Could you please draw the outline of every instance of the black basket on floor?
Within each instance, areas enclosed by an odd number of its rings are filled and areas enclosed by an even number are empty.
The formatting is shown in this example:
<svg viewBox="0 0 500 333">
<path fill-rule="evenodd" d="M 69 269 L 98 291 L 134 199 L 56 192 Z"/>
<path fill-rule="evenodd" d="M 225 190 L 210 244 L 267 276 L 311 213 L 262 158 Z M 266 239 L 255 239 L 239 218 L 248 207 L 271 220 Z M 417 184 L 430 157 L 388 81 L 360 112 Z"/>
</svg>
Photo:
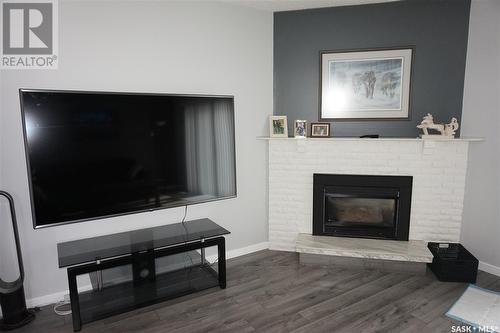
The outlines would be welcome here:
<svg viewBox="0 0 500 333">
<path fill-rule="evenodd" d="M 429 242 L 428 247 L 434 256 L 432 264 L 428 264 L 430 268 L 440 281 L 453 282 L 463 282 L 474 283 L 476 282 L 478 266 L 478 260 L 464 247 L 458 243 L 443 243 Z"/>
</svg>

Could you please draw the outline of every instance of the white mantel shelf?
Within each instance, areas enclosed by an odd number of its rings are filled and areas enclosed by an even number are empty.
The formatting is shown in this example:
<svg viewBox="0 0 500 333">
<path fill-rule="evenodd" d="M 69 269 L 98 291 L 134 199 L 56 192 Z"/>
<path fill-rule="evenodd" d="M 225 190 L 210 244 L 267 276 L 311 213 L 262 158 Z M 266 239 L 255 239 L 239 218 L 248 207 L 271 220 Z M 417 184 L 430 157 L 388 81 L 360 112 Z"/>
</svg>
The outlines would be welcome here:
<svg viewBox="0 0 500 333">
<path fill-rule="evenodd" d="M 309 137 L 305 138 L 300 138 L 290 137 L 284 138 L 276 137 L 269 137 L 261 136 L 256 138 L 259 140 L 284 140 L 307 141 L 371 141 L 369 142 L 378 141 L 401 141 L 424 142 L 430 141 L 437 142 L 448 142 L 452 141 L 461 142 L 480 142 L 485 141 L 485 138 L 456 138 L 452 139 L 444 138 L 435 138 L 437 139 L 428 138 L 424 139 L 420 138 L 395 138 L 391 137 L 383 138 L 369 138 L 347 137 L 339 137 L 317 138 L 313 138 Z"/>
</svg>

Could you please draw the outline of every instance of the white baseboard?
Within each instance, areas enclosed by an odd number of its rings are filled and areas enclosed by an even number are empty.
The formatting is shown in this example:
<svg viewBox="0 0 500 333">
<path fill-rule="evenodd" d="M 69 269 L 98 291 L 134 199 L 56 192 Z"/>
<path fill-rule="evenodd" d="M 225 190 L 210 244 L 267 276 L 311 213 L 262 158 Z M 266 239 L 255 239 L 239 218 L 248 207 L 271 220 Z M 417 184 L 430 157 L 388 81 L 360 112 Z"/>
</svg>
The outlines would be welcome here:
<svg viewBox="0 0 500 333">
<path fill-rule="evenodd" d="M 226 259 L 236 258 L 237 257 L 256 252 L 270 248 L 269 247 L 269 243 L 267 242 L 262 242 L 245 247 L 228 251 L 226 253 Z M 210 255 L 212 256 L 207 256 L 207 260 L 211 262 L 217 260 L 217 255 Z"/>
<path fill-rule="evenodd" d="M 295 247 L 281 246 L 273 244 L 269 244 L 269 249 L 273 251 L 279 251 L 292 252 L 296 252 L 296 248 Z"/>
<path fill-rule="evenodd" d="M 500 267 L 496 266 L 480 261 L 479 264 L 479 269 L 486 272 L 500 277 Z"/>
<path fill-rule="evenodd" d="M 27 300 L 27 306 L 31 308 L 32 307 L 39 307 L 48 305 L 56 303 L 64 300 L 64 298 L 69 292 L 67 290 L 59 292 L 39 297 L 33 298 Z M 255 252 L 263 250 L 268 249 L 269 245 L 268 242 L 264 242 L 255 244 L 245 247 L 228 251 L 226 253 L 226 259 L 230 259 Z M 88 291 L 92 289 L 91 285 L 85 285 L 78 288 L 80 292 Z M 217 258 L 217 256 L 207 256 L 208 261 L 215 261 Z"/>
<path fill-rule="evenodd" d="M 228 251 L 227 250 L 226 257 L 228 259 L 234 258 L 259 251 L 268 249 L 269 247 L 269 243 L 267 242 L 262 242 L 245 247 Z"/>
<path fill-rule="evenodd" d="M 26 301 L 27 305 L 28 308 L 45 306 L 63 301 L 65 298 L 65 296 L 69 294 L 69 290 L 67 290 L 59 292 L 39 297 L 29 299 Z M 78 288 L 79 292 L 82 292 L 87 291 L 92 289 L 92 285 L 85 285 Z"/>
</svg>

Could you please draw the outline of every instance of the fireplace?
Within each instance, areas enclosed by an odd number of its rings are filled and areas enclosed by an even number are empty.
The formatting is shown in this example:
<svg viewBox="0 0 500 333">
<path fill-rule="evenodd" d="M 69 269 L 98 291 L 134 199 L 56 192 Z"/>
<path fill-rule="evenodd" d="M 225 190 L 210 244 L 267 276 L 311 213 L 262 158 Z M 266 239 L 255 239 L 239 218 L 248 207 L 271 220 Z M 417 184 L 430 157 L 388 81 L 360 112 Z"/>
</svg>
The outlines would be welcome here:
<svg viewBox="0 0 500 333">
<path fill-rule="evenodd" d="M 314 174 L 313 203 L 313 235 L 324 235 L 350 237 L 401 240 L 408 240 L 412 184 L 412 176 L 380 176 L 360 175 Z"/>
</svg>

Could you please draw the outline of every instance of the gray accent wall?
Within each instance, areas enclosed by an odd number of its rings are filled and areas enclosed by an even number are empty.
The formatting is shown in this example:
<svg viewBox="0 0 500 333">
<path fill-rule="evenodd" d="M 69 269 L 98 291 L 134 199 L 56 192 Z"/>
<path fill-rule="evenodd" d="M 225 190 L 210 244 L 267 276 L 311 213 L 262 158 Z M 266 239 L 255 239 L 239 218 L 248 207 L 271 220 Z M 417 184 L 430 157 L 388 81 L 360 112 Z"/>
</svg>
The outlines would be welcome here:
<svg viewBox="0 0 500 333">
<path fill-rule="evenodd" d="M 274 115 L 288 115 L 289 132 L 295 119 L 305 119 L 309 121 L 319 121 L 319 85 L 320 50 L 343 50 L 406 46 L 411 45 L 415 47 L 413 67 L 410 120 L 347 121 L 332 121 L 332 131 L 334 136 L 358 136 L 368 134 L 379 134 L 385 137 L 415 137 L 420 133 L 415 127 L 426 113 L 432 113 L 437 121 L 448 122 L 451 117 L 461 118 L 470 6 L 470 0 L 409 0 L 396 2 L 366 5 L 337 7 L 274 13 Z"/>
</svg>

